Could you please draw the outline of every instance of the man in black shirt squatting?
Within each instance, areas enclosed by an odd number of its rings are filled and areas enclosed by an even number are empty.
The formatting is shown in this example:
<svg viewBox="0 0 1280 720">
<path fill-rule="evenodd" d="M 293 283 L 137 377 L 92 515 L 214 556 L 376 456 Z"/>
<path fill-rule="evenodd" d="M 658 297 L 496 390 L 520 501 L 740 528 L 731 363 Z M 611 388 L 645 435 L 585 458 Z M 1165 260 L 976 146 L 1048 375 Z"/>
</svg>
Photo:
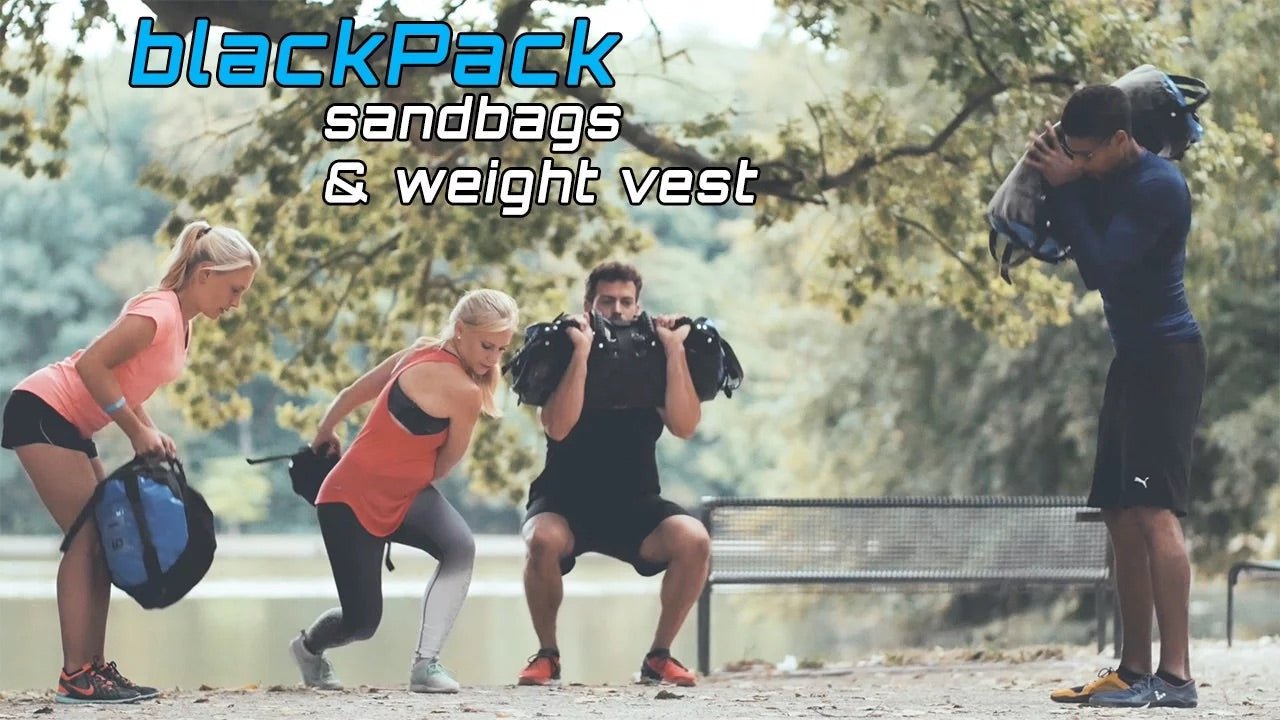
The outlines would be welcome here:
<svg viewBox="0 0 1280 720">
<path fill-rule="evenodd" d="M 710 538 L 702 523 L 678 505 L 661 497 L 655 447 L 664 427 L 680 439 L 691 438 L 701 417 L 700 403 L 690 376 L 683 345 L 689 326 L 672 329 L 676 317 L 658 316 L 654 321 L 667 358 L 665 402 L 661 408 L 583 409 L 584 393 L 593 334 L 586 315 L 576 317 L 583 329 L 568 329 L 575 350 L 567 371 L 539 413 L 547 439 L 546 467 L 531 485 L 523 534 L 528 550 L 524 576 L 525 594 L 540 648 L 519 676 L 520 685 L 546 685 L 560 680 L 560 660 L 556 637 L 556 617 L 563 595 L 562 576 L 573 568 L 577 555 L 599 552 L 631 564 L 643 577 L 665 572 L 661 589 L 661 611 L 652 646 L 641 665 L 641 681 L 693 686 L 695 675 L 670 655 L 670 646 L 707 580 Z M 640 312 L 641 276 L 633 266 L 612 262 L 595 267 L 587 278 L 583 312 L 597 311 L 617 325 L 632 321 Z"/>
</svg>

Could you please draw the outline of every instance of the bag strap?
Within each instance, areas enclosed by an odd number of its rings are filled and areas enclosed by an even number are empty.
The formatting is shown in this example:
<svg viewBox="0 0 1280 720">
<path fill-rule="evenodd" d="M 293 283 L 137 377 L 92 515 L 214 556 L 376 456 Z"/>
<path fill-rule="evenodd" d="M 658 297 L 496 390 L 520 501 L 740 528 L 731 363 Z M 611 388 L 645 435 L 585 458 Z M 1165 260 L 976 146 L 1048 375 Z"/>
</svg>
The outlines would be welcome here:
<svg viewBox="0 0 1280 720">
<path fill-rule="evenodd" d="M 726 366 L 725 376 L 722 382 L 722 388 L 727 398 L 731 398 L 734 391 L 741 387 L 744 376 L 744 371 L 730 344 L 721 337 L 719 342 Z"/>
<path fill-rule="evenodd" d="M 71 525 L 68 529 L 60 546 L 60 552 L 65 553 L 69 548 L 74 538 L 88 520 L 101 497 L 106 481 L 98 482 L 90 497 L 80 511 Z"/>
<path fill-rule="evenodd" d="M 185 492 L 188 486 L 184 468 L 179 460 L 175 457 L 168 457 L 160 460 L 157 464 L 162 469 L 167 470 L 164 480 L 176 497 L 180 499 L 185 499 Z"/>
<path fill-rule="evenodd" d="M 743 369 L 730 344 L 726 341 L 712 322 L 706 316 L 695 319 L 685 316 L 676 320 L 673 326 L 677 328 L 683 325 L 689 325 L 710 337 L 720 352 L 723 365 L 723 372 L 718 389 L 725 393 L 726 398 L 731 398 L 734 391 L 740 388 L 744 375 Z"/>
<path fill-rule="evenodd" d="M 1013 266 L 1012 261 L 1015 251 L 1015 247 L 1014 243 L 1007 243 L 1000 259 L 1000 277 L 1008 284 L 1013 285 L 1010 275 L 1010 268 Z"/>
<path fill-rule="evenodd" d="M 155 578 L 161 576 L 161 571 L 158 558 L 148 520 L 144 511 L 140 494 L 139 479 L 136 475 L 130 475 L 122 480 L 125 487 L 126 496 L 130 503 L 139 532 L 141 538 L 144 564 L 149 578 Z"/>
<path fill-rule="evenodd" d="M 603 316 L 599 312 L 592 310 L 589 317 L 589 322 L 596 341 L 603 341 L 606 336 Z"/>
<path fill-rule="evenodd" d="M 640 316 L 645 322 L 645 326 L 651 339 L 657 340 L 658 336 L 656 322 L 653 316 L 643 311 Z"/>
</svg>

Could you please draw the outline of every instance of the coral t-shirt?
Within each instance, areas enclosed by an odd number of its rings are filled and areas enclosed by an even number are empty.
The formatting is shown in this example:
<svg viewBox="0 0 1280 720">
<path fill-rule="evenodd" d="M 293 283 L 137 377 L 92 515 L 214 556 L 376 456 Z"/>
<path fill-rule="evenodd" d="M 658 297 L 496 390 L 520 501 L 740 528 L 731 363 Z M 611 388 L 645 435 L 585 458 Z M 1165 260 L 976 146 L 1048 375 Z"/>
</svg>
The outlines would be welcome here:
<svg viewBox="0 0 1280 720">
<path fill-rule="evenodd" d="M 428 434 L 414 433 L 398 420 L 388 404 L 392 394 L 398 391 L 399 377 L 412 366 L 429 362 L 459 363 L 457 357 L 442 349 L 431 347 L 411 352 L 393 377 L 380 392 L 369 415 L 360 431 L 323 482 L 316 499 L 316 504 L 341 503 L 349 506 L 363 527 L 376 537 L 388 537 L 400 527 L 414 499 L 435 480 L 434 471 L 437 452 L 448 438 L 448 429 Z"/>
<path fill-rule="evenodd" d="M 188 324 L 184 320 L 176 293 L 166 290 L 142 294 L 130 300 L 122 310 L 120 316 L 133 315 L 150 318 L 157 327 L 151 343 L 140 352 L 111 370 L 129 407 L 137 407 L 151 397 L 158 388 L 175 380 L 181 372 L 186 362 L 190 333 Z M 25 378 L 14 389 L 34 393 L 75 426 L 86 439 L 109 424 L 111 419 L 89 392 L 74 364 L 85 351 L 81 348 L 68 358 L 44 367 Z"/>
</svg>

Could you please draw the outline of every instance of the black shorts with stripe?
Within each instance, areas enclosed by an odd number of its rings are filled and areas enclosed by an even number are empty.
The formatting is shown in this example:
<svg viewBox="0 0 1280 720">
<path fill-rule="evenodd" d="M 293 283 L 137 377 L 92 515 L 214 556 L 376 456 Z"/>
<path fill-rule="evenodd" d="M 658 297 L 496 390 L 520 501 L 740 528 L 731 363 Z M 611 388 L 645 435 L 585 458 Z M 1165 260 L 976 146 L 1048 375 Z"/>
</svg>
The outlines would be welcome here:
<svg viewBox="0 0 1280 720">
<path fill-rule="evenodd" d="M 3 409 L 3 428 L 0 432 L 0 447 L 10 449 L 33 444 L 47 444 L 81 452 L 91 459 L 98 457 L 98 450 L 92 439 L 83 437 L 73 424 L 37 395 L 26 390 L 15 390 L 10 395 Z"/>
</svg>

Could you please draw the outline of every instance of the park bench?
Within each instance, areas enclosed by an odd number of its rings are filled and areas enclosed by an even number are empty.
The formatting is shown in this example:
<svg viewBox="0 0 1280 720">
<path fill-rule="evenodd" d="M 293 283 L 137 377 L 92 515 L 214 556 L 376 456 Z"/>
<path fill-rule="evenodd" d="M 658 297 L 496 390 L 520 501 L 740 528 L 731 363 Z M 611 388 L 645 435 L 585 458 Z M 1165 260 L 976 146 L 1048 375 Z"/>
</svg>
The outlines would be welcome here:
<svg viewBox="0 0 1280 720">
<path fill-rule="evenodd" d="M 698 604 L 698 666 L 702 674 L 710 671 L 711 595 L 715 586 L 736 585 L 814 586 L 857 585 L 864 589 L 980 591 L 1002 592 L 1032 585 L 1091 586 L 1096 592 L 1098 649 L 1105 646 L 1107 609 L 1111 604 L 1112 577 L 1110 544 L 1098 511 L 1087 508 L 1083 497 L 905 497 L 818 499 L 704 498 L 700 513 L 711 538 L 710 576 Z"/>
<path fill-rule="evenodd" d="M 1244 561 L 1234 564 L 1230 569 L 1228 575 L 1227 620 L 1226 630 L 1228 646 L 1232 646 L 1233 634 L 1234 608 L 1234 589 L 1242 573 L 1261 574 L 1264 578 L 1280 580 L 1280 561 Z"/>
</svg>

